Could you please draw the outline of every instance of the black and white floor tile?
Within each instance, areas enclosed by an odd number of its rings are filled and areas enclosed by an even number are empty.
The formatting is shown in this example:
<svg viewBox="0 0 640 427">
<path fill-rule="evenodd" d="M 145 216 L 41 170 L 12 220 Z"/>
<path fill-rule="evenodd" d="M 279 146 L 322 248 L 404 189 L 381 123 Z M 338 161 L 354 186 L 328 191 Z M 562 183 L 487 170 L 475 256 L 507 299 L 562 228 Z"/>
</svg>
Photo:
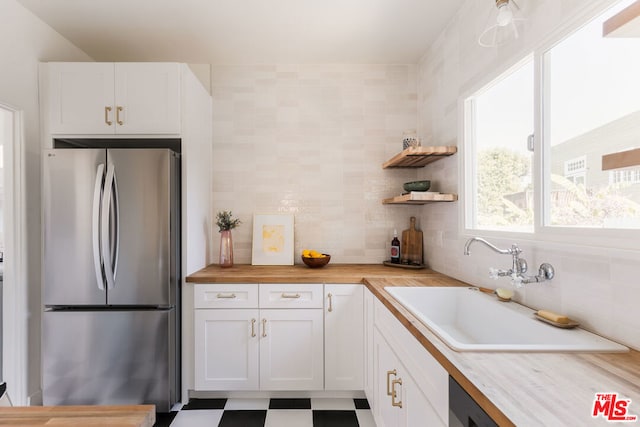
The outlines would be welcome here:
<svg viewBox="0 0 640 427">
<path fill-rule="evenodd" d="M 305 399 L 192 399 L 176 414 L 163 414 L 157 418 L 156 426 L 187 427 L 376 427 L 370 409 L 366 399 L 303 398 Z"/>
</svg>

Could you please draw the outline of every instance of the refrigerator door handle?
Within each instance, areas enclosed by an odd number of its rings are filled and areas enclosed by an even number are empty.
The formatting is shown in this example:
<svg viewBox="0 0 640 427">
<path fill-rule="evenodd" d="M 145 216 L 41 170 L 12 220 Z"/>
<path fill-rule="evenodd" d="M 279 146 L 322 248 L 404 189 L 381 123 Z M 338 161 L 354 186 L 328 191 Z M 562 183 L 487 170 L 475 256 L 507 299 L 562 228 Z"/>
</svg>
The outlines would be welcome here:
<svg viewBox="0 0 640 427">
<path fill-rule="evenodd" d="M 113 185 L 113 212 L 114 226 L 112 238 L 111 243 L 112 257 L 113 261 L 113 274 L 114 282 L 117 275 L 118 264 L 120 244 L 120 225 L 119 202 L 117 179 L 114 168 Z"/>
<path fill-rule="evenodd" d="M 114 246 L 112 242 L 111 235 L 112 228 L 110 223 L 114 188 L 115 168 L 113 164 L 108 164 L 107 169 L 102 200 L 101 221 L 101 244 L 103 259 L 103 263 L 107 285 L 107 290 L 113 289 L 115 285 L 115 280 L 114 263 L 115 259 L 114 254 Z"/>
<path fill-rule="evenodd" d="M 97 285 L 100 290 L 105 290 L 101 260 L 102 260 L 100 244 L 100 208 L 101 206 L 100 199 L 103 190 L 104 164 L 99 164 L 97 168 L 94 187 L 92 215 L 92 238 L 93 260 Z"/>
</svg>

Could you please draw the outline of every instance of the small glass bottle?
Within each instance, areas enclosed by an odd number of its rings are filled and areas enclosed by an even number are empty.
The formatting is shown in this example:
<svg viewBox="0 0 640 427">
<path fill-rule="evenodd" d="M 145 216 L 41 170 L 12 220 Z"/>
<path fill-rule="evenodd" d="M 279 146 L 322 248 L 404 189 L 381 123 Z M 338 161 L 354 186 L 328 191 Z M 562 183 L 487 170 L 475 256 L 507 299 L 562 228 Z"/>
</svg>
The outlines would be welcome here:
<svg viewBox="0 0 640 427">
<path fill-rule="evenodd" d="M 401 259 L 400 255 L 400 242 L 398 238 L 397 231 L 398 230 L 394 230 L 394 236 L 391 242 L 391 263 L 395 263 L 399 264 Z"/>
</svg>

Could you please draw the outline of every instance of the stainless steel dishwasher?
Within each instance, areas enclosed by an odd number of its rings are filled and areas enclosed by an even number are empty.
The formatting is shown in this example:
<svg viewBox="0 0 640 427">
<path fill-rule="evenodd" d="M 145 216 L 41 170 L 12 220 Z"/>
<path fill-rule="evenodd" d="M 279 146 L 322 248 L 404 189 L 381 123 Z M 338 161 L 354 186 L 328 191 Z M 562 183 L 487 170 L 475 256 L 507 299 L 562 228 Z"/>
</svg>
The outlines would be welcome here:
<svg viewBox="0 0 640 427">
<path fill-rule="evenodd" d="M 459 384 L 449 375 L 449 427 L 497 427 L 497 425 L 491 418 Z"/>
</svg>

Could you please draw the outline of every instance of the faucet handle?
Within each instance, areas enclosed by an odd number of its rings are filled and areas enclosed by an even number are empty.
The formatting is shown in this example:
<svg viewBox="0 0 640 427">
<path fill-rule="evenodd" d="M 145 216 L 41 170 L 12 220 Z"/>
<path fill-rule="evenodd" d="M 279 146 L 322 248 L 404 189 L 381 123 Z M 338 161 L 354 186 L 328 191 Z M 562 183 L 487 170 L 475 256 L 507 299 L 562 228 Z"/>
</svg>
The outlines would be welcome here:
<svg viewBox="0 0 640 427">
<path fill-rule="evenodd" d="M 523 285 L 523 277 L 520 275 L 514 272 L 511 276 L 513 285 L 517 288 L 521 288 Z"/>
<path fill-rule="evenodd" d="M 490 278 L 495 280 L 499 278 L 499 276 L 500 270 L 495 268 L 489 268 L 489 276 Z"/>
</svg>

